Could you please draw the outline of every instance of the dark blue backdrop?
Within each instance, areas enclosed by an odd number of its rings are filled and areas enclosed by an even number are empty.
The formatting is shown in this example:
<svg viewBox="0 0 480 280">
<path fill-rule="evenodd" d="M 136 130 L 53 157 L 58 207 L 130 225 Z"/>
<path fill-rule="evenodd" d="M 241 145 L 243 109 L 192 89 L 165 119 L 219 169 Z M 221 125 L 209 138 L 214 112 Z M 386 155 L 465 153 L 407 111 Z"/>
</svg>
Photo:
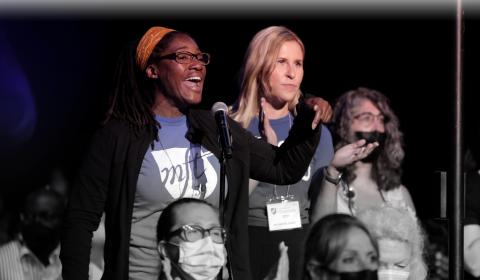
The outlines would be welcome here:
<svg viewBox="0 0 480 280">
<path fill-rule="evenodd" d="M 345 91 L 360 86 L 375 88 L 390 97 L 393 107 L 401 121 L 401 128 L 405 134 L 406 156 L 404 167 L 404 182 L 411 192 L 421 217 L 437 217 L 439 186 L 432 184 L 434 170 L 447 170 L 452 162 L 453 134 L 455 24 L 453 14 L 439 17 L 405 16 L 387 17 L 326 17 L 304 16 L 300 18 L 263 16 L 225 18 L 219 17 L 186 18 L 164 17 L 143 19 L 139 17 L 33 17 L 6 17 L 0 21 L 0 81 L 1 191 L 9 209 L 15 209 L 28 190 L 48 183 L 53 168 L 61 167 L 69 180 L 73 175 L 91 134 L 103 116 L 117 56 L 125 43 L 136 38 L 152 25 L 163 25 L 191 33 L 203 50 L 212 53 L 212 63 L 208 67 L 203 106 L 208 109 L 215 101 L 234 102 L 237 92 L 237 75 L 248 42 L 257 31 L 269 25 L 286 25 L 303 38 L 306 48 L 305 76 L 302 91 L 324 97 L 333 104 L 336 97 Z M 474 17 L 467 17 L 465 25 L 465 96 L 466 136 L 476 129 L 476 68 L 479 63 L 479 43 L 475 37 L 480 31 L 480 22 Z"/>
</svg>

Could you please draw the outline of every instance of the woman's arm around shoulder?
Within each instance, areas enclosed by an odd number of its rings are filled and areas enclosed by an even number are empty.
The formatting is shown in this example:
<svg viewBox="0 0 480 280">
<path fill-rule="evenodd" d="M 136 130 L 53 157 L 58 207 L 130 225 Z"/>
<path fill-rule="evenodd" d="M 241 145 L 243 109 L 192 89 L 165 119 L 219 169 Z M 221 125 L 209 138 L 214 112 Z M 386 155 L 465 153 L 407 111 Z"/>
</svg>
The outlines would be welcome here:
<svg viewBox="0 0 480 280">
<path fill-rule="evenodd" d="M 250 177 L 255 180 L 277 184 L 292 184 L 301 179 L 308 167 L 318 145 L 320 134 L 319 125 L 312 129 L 312 122 L 317 113 L 308 107 L 304 102 L 297 104 L 297 115 L 294 120 L 293 125 L 286 140 L 280 147 L 269 144 L 264 140 L 255 138 L 250 134 L 248 137 L 248 141 L 250 156 Z"/>
</svg>

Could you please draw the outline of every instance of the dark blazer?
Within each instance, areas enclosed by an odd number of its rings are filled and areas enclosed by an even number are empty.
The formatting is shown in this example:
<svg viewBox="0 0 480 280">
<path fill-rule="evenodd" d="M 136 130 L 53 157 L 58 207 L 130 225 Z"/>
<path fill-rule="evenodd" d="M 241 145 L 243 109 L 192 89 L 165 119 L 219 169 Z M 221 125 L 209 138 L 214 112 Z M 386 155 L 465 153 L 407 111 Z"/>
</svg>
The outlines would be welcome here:
<svg viewBox="0 0 480 280">
<path fill-rule="evenodd" d="M 88 279 L 88 271 L 92 234 L 97 228 L 104 210 L 106 215 L 105 223 L 106 237 L 104 250 L 105 266 L 103 279 L 128 279 L 129 257 L 129 243 L 133 205 L 139 171 L 148 146 L 154 141 L 155 136 L 146 129 L 136 132 L 124 121 L 112 120 L 96 132 L 73 185 L 63 231 L 61 256 L 64 280 Z M 226 167 L 228 190 L 224 215 L 229 237 L 227 246 L 233 278 L 240 280 L 250 279 L 249 263 L 247 218 L 248 214 L 248 177 L 261 181 L 279 184 L 291 184 L 301 179 L 314 153 L 320 137 L 319 129 L 311 130 L 311 124 L 314 113 L 303 104 L 299 103 L 295 120 L 289 136 L 282 146 L 276 147 L 254 137 L 234 121 L 229 119 L 229 124 L 233 140 L 233 157 L 227 161 Z M 186 137 L 191 142 L 200 144 L 216 156 L 220 156 L 216 124 L 210 111 L 192 109 L 187 113 L 188 129 Z"/>
</svg>

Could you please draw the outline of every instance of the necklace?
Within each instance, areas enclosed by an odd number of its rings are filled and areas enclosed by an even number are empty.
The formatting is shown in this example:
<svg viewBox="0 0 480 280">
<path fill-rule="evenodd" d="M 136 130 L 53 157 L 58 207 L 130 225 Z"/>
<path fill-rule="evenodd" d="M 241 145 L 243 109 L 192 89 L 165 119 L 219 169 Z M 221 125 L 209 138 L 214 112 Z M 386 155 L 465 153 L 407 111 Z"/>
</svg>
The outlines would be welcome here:
<svg viewBox="0 0 480 280">
<path fill-rule="evenodd" d="M 174 163 L 162 142 L 159 136 L 159 142 L 161 146 L 162 150 L 166 156 L 171 166 L 173 173 L 173 180 L 177 180 L 177 185 L 178 189 L 179 197 L 185 197 L 188 188 L 189 170 L 193 171 L 192 182 L 192 189 L 193 191 L 192 196 L 196 198 L 203 199 L 205 198 L 206 190 L 206 185 L 207 179 L 205 174 L 205 170 L 203 162 L 201 155 L 201 149 L 200 145 L 190 143 L 190 148 L 185 152 L 187 153 L 185 165 L 186 171 L 186 178 L 182 178 L 182 164 L 175 165 Z M 187 179 L 182 191 L 181 182 L 183 179 Z M 177 167 L 179 169 L 177 172 Z M 190 165 L 193 164 L 193 167 Z"/>
<path fill-rule="evenodd" d="M 341 192 L 343 200 L 347 201 L 348 207 L 350 212 L 353 217 L 354 215 L 354 211 L 358 210 L 356 206 L 355 205 L 355 200 L 357 195 L 354 186 L 350 185 L 345 181 L 341 179 L 342 192 Z M 386 202 L 385 198 L 382 191 L 378 186 L 377 188 L 378 190 L 381 198 L 383 202 Z"/>
<path fill-rule="evenodd" d="M 164 152 L 171 166 L 172 167 L 174 180 L 177 180 L 177 185 L 180 197 L 184 197 L 183 196 L 185 192 L 185 187 L 182 193 L 182 190 L 180 184 L 180 175 L 177 176 L 177 169 L 169 155 L 166 148 L 164 146 L 162 142 L 161 137 L 158 137 L 158 142 L 160 143 L 162 151 Z M 166 183 L 166 180 L 165 181 Z"/>
<path fill-rule="evenodd" d="M 350 212 L 353 217 L 354 215 L 354 211 L 357 210 L 354 204 L 355 199 L 356 195 L 355 188 L 347 183 L 346 181 L 342 180 L 341 179 L 342 193 L 341 191 L 342 197 L 343 199 L 347 201 L 348 207 Z"/>
<path fill-rule="evenodd" d="M 192 181 L 193 184 L 194 196 L 204 200 L 206 192 L 206 187 L 207 179 L 205 174 L 205 170 L 203 160 L 201 154 L 201 146 L 197 144 L 190 143 L 190 151 L 194 150 L 193 151 L 194 156 L 193 161 L 193 176 Z M 195 182 L 193 182 L 193 179 L 195 179 Z"/>
</svg>

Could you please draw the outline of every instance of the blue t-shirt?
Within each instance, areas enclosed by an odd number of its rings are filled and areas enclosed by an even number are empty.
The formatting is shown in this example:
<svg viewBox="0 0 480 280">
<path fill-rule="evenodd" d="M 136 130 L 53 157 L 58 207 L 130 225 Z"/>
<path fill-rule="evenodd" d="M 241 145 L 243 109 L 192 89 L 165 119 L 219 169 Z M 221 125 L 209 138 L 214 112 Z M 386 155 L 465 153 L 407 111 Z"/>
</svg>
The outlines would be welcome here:
<svg viewBox="0 0 480 280">
<path fill-rule="evenodd" d="M 331 134 L 327 127 L 321 124 L 321 136 L 319 144 L 312 160 L 305 174 L 301 180 L 295 184 L 289 185 L 276 185 L 260 182 L 250 195 L 249 200 L 249 211 L 248 224 L 254 226 L 262 226 L 267 227 L 268 225 L 266 210 L 266 203 L 268 199 L 277 196 L 295 195 L 295 199 L 299 201 L 302 224 L 309 224 L 309 216 L 308 212 L 310 207 L 310 200 L 308 196 L 308 192 L 313 174 L 320 168 L 327 166 L 333 157 L 334 152 Z M 287 137 L 290 129 L 293 124 L 294 117 L 290 115 L 278 119 L 270 120 L 270 123 L 277 136 L 279 147 Z M 259 138 L 261 137 L 259 131 L 259 122 L 258 118 L 254 118 L 247 129 L 254 135 Z"/>
<path fill-rule="evenodd" d="M 186 117 L 170 118 L 164 118 L 157 116 L 156 120 L 160 123 L 159 140 L 154 142 L 154 148 L 150 146 L 144 157 L 137 182 L 137 187 L 134 200 L 130 240 L 129 279 L 147 279 L 158 280 L 160 260 L 157 250 L 156 228 L 159 217 L 165 207 L 174 200 L 184 197 L 191 197 L 203 199 L 218 207 L 219 201 L 219 171 L 220 167 L 218 159 L 210 152 L 203 147 L 190 143 L 185 137 L 187 130 Z"/>
</svg>

